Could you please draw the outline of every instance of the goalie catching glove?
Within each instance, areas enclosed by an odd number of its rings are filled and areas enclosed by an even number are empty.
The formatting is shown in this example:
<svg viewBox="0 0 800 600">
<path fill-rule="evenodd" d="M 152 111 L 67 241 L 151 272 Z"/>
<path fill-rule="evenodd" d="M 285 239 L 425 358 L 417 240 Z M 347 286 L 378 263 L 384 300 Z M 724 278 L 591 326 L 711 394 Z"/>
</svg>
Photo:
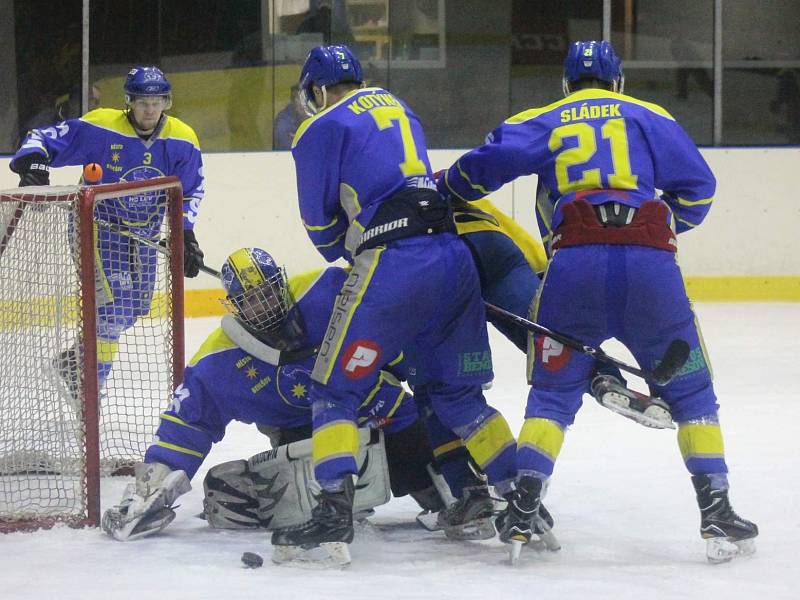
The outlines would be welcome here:
<svg viewBox="0 0 800 600">
<path fill-rule="evenodd" d="M 109 509 L 103 515 L 101 525 L 105 533 L 119 541 L 126 541 L 148 536 L 160 532 L 176 517 L 172 506 L 179 496 L 191 490 L 191 485 L 185 472 L 181 470 L 175 471 L 160 463 L 137 463 L 135 467 L 136 483 L 127 485 L 120 504 Z"/>
</svg>

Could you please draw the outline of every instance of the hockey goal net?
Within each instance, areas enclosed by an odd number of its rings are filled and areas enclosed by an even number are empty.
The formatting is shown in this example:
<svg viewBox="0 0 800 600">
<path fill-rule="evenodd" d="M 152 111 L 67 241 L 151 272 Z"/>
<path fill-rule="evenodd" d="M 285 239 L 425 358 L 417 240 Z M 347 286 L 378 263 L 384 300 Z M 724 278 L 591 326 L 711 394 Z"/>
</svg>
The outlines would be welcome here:
<svg viewBox="0 0 800 600">
<path fill-rule="evenodd" d="M 181 185 L 176 177 L 164 177 L 145 181 L 94 186 L 19 188 L 0 192 L 0 532 L 49 526 L 61 521 L 74 525 L 98 525 L 100 475 L 129 473 L 134 462 L 141 460 L 183 370 L 183 258 Z"/>
</svg>

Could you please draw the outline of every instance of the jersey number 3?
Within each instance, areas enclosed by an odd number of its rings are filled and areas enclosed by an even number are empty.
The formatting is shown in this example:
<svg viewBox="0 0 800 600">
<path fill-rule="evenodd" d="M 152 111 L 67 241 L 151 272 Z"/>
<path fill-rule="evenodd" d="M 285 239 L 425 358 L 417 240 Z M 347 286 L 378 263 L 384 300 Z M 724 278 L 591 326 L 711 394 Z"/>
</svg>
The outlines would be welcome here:
<svg viewBox="0 0 800 600">
<path fill-rule="evenodd" d="M 379 129 L 384 130 L 394 126 L 396 122 L 399 126 L 404 152 L 404 160 L 399 165 L 404 176 L 408 177 L 418 175 L 425 175 L 427 171 L 425 164 L 420 160 L 416 149 L 409 119 L 402 107 L 398 106 L 383 106 L 374 108 L 369 111 Z"/>
<path fill-rule="evenodd" d="M 578 190 L 603 188 L 600 168 L 584 169 L 577 180 L 569 180 L 568 169 L 588 162 L 597 151 L 597 130 L 588 123 L 580 122 L 561 126 L 554 129 L 549 140 L 549 150 L 556 153 L 563 145 L 563 139 L 573 137 L 577 138 L 577 146 L 563 151 L 557 155 L 555 166 L 558 190 L 561 195 Z M 631 173 L 627 133 L 624 119 L 609 119 L 602 126 L 599 131 L 603 138 L 609 141 L 614 172 L 607 173 L 607 187 L 615 189 L 637 189 L 638 176 Z"/>
</svg>

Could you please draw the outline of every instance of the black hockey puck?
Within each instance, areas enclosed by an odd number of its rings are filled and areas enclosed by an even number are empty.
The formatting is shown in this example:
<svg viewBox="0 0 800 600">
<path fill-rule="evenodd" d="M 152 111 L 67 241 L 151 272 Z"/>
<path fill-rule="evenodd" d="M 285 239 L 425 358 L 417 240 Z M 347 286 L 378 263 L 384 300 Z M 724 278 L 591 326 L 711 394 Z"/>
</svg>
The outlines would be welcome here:
<svg viewBox="0 0 800 600">
<path fill-rule="evenodd" d="M 253 569 L 262 567 L 263 563 L 263 558 L 259 554 L 251 552 L 244 552 L 241 557 L 242 563 L 248 568 L 253 568 Z"/>
</svg>

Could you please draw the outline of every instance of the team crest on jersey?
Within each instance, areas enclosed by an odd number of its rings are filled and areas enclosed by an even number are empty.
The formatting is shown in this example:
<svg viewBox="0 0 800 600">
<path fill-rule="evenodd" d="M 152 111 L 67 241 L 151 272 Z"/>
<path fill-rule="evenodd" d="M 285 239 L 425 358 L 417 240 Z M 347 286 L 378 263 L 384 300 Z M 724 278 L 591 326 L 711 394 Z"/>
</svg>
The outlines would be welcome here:
<svg viewBox="0 0 800 600">
<path fill-rule="evenodd" d="M 155 210 L 159 205 L 164 203 L 163 194 L 159 192 L 148 192 L 143 194 L 126 196 L 125 200 L 128 207 L 138 210 Z M 120 181 L 128 182 L 135 181 L 144 181 L 158 177 L 164 176 L 164 173 L 160 170 L 151 166 L 139 165 L 127 171 L 121 176 Z"/>
<path fill-rule="evenodd" d="M 563 368 L 568 363 L 571 356 L 571 349 L 556 341 L 546 336 L 537 336 L 536 341 L 536 346 L 537 354 L 542 365 L 547 371 L 557 371 Z"/>
<path fill-rule="evenodd" d="M 351 343 L 344 352 L 341 361 L 341 365 L 346 377 L 351 380 L 358 379 L 367 375 L 374 370 L 379 363 L 381 355 L 381 347 L 375 342 L 370 340 L 360 339 Z"/>
</svg>

